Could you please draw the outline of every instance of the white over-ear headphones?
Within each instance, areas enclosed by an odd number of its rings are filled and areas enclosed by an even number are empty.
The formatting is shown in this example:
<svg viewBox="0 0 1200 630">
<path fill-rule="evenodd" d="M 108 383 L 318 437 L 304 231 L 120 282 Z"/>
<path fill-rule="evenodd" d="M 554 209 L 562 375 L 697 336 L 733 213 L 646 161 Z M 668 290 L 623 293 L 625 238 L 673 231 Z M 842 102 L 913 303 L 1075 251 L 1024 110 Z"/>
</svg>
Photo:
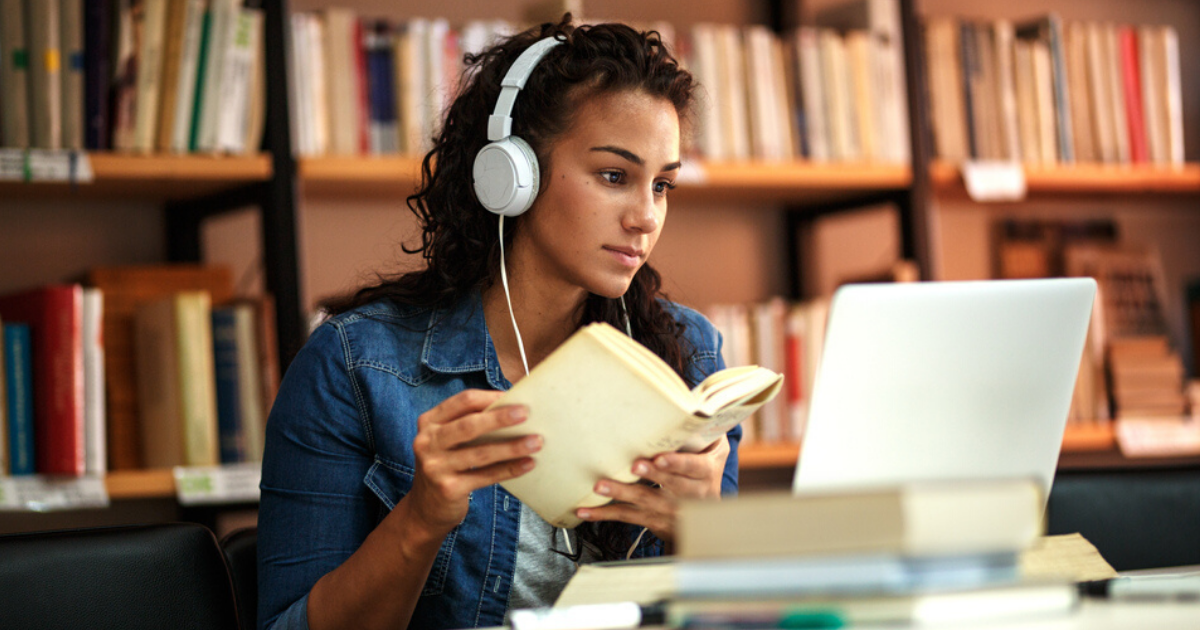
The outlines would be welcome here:
<svg viewBox="0 0 1200 630">
<path fill-rule="evenodd" d="M 511 115 L 517 94 L 523 87 L 539 61 L 554 47 L 564 42 L 551 36 L 537 42 L 522 52 L 503 78 L 501 91 L 494 112 L 488 119 L 488 144 L 481 149 L 476 156 L 473 167 L 474 190 L 479 201 L 489 211 L 502 216 L 515 217 L 526 211 L 532 204 L 539 188 L 540 175 L 538 161 L 532 148 L 522 138 L 511 135 L 512 123 Z"/>
</svg>

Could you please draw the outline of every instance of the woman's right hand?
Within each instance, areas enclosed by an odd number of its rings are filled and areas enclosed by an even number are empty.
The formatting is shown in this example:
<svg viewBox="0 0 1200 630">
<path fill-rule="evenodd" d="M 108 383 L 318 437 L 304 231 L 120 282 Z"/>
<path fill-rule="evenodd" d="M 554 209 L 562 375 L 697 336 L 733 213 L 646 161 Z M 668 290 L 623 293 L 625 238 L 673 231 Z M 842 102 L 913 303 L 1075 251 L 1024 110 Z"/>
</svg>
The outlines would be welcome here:
<svg viewBox="0 0 1200 630">
<path fill-rule="evenodd" d="M 498 429 L 519 424 L 527 418 L 524 406 L 507 406 L 484 411 L 502 395 L 500 391 L 466 390 L 447 399 L 418 418 L 418 432 L 413 443 L 417 467 L 412 489 L 405 500 L 412 502 L 410 506 L 412 516 L 421 520 L 433 535 L 445 535 L 464 519 L 468 510 L 470 492 L 522 475 L 534 468 L 534 460 L 529 456 L 542 448 L 542 436 L 531 435 L 498 442 L 469 446 L 465 445 L 477 438 Z"/>
</svg>

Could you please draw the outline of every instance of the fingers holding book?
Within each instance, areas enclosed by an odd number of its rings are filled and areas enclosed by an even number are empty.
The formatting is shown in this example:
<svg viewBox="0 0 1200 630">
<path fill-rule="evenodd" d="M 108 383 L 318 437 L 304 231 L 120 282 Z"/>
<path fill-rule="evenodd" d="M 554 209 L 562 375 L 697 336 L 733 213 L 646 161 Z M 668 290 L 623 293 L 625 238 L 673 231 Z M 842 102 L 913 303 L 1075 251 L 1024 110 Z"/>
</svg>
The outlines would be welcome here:
<svg viewBox="0 0 1200 630">
<path fill-rule="evenodd" d="M 528 435 L 502 440 L 479 439 L 497 430 L 523 423 L 528 415 L 524 406 L 487 407 L 499 397 L 499 392 L 468 390 L 452 397 L 418 417 L 418 432 L 412 444 L 417 466 L 412 490 L 407 497 L 432 525 L 449 531 L 466 516 L 470 492 L 474 490 L 520 476 L 535 467 L 531 455 L 542 448 L 542 437 L 537 435 Z"/>
<path fill-rule="evenodd" d="M 633 472 L 641 478 L 655 483 L 666 489 L 673 495 L 680 498 L 710 499 L 720 497 L 722 477 L 726 460 L 730 451 L 728 439 L 722 436 L 705 449 L 697 453 L 681 452 L 662 453 L 650 459 L 639 459 L 634 463 Z"/>
</svg>

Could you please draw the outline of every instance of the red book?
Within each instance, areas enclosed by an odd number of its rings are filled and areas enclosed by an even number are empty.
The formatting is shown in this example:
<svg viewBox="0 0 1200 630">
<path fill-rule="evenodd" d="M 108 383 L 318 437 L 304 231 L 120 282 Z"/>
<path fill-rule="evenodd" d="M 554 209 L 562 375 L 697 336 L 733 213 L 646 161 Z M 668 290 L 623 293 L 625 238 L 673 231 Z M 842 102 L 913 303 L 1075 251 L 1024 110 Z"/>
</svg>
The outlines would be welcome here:
<svg viewBox="0 0 1200 630">
<path fill-rule="evenodd" d="M 33 356 L 34 397 L 35 471 L 41 474 L 80 476 L 85 473 L 84 406 L 84 372 L 82 326 L 82 289 L 80 285 L 53 285 L 0 297 L 0 317 L 5 321 L 28 323 L 31 331 Z"/>
<path fill-rule="evenodd" d="M 1118 30 L 1123 89 L 1129 139 L 1130 159 L 1133 164 L 1143 164 L 1149 162 L 1148 144 L 1142 104 L 1142 96 L 1137 32 L 1132 26 L 1121 26 Z"/>
<path fill-rule="evenodd" d="M 370 155 L 370 120 L 371 122 L 367 71 L 365 30 L 361 19 L 355 19 L 351 40 L 354 44 L 355 52 L 355 64 L 357 76 L 357 104 L 359 111 L 358 121 L 359 148 L 360 155 Z"/>
</svg>

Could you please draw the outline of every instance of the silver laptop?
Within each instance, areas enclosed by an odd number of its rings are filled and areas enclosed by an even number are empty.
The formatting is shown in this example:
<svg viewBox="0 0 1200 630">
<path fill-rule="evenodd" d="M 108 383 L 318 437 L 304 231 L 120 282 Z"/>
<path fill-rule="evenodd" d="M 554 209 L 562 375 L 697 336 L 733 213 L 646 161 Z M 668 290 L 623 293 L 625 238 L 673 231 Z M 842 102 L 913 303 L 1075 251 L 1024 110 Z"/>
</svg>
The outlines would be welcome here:
<svg viewBox="0 0 1200 630">
<path fill-rule="evenodd" d="M 845 285 L 834 294 L 824 347 L 812 394 L 810 414 L 794 479 L 795 491 L 893 485 L 907 482 L 963 479 L 1036 478 L 1047 497 L 1053 479 L 1096 290 L 1091 278 L 858 285 Z"/>
</svg>

